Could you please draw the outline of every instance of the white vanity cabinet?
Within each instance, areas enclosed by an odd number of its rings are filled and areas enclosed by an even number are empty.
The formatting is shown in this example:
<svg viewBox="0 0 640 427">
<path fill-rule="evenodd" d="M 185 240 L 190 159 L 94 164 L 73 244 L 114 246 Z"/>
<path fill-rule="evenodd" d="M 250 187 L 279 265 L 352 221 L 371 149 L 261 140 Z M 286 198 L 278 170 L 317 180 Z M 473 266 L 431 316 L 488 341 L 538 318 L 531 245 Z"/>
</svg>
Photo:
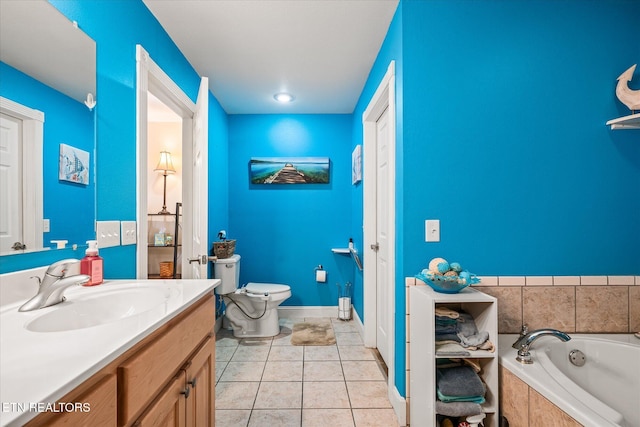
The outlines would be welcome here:
<svg viewBox="0 0 640 427">
<path fill-rule="evenodd" d="M 473 316 L 478 330 L 489 332 L 489 339 L 495 346 L 495 352 L 482 350 L 470 351 L 470 356 L 456 358 L 473 358 L 479 360 L 482 369 L 479 375 L 486 385 L 485 403 L 481 405 L 487 416 L 484 421 L 485 427 L 497 427 L 499 419 L 498 410 L 498 359 L 497 300 L 493 297 L 469 287 L 456 294 L 438 293 L 428 286 L 412 286 L 410 290 L 410 356 L 411 366 L 409 376 L 411 394 L 410 409 L 410 422 L 412 427 L 436 426 L 436 358 L 454 358 L 453 356 L 436 356 L 435 335 L 435 309 L 439 306 L 461 309 Z"/>
</svg>

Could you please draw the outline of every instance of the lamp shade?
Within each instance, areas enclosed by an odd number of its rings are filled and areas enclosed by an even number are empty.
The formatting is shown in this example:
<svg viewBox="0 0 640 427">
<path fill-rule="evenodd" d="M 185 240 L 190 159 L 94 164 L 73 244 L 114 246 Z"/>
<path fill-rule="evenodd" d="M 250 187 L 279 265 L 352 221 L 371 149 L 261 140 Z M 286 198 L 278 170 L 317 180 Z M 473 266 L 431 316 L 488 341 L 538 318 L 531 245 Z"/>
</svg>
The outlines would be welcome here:
<svg viewBox="0 0 640 427">
<path fill-rule="evenodd" d="M 167 151 L 160 151 L 160 159 L 154 171 L 161 171 L 166 174 L 175 173 L 176 171 L 173 165 L 172 160 L 171 153 Z"/>
</svg>

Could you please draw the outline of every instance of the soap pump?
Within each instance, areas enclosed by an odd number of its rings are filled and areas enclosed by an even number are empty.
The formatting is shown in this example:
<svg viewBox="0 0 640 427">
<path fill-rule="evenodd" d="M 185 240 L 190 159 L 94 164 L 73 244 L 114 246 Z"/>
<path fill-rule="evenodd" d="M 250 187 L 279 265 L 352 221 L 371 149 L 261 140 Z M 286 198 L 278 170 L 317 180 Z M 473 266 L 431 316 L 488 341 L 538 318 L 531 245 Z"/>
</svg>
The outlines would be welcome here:
<svg viewBox="0 0 640 427">
<path fill-rule="evenodd" d="M 103 281 L 103 258 L 98 255 L 98 246 L 96 240 L 90 240 L 86 242 L 88 246 L 85 252 L 85 256 L 81 261 L 81 273 L 90 276 L 90 281 L 84 286 L 93 286 L 101 284 Z"/>
</svg>

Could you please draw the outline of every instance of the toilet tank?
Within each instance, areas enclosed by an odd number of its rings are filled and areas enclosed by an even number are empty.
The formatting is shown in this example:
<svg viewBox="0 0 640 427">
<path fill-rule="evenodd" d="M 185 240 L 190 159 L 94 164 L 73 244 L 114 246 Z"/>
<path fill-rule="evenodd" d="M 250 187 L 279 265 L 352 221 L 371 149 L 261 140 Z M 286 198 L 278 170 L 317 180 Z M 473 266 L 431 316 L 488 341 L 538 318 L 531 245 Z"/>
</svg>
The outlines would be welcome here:
<svg viewBox="0 0 640 427">
<path fill-rule="evenodd" d="M 215 288 L 215 293 L 221 295 L 232 293 L 238 288 L 239 282 L 239 267 L 240 255 L 236 254 L 229 258 L 219 259 L 214 262 L 214 278 L 221 279 L 221 284 Z"/>
</svg>

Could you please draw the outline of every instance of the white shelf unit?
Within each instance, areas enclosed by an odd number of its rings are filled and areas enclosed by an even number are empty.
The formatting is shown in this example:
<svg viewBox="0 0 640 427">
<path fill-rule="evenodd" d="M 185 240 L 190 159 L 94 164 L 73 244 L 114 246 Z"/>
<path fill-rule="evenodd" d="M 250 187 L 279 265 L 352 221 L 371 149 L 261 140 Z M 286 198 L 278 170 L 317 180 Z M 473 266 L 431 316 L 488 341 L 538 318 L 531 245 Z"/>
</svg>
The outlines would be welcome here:
<svg viewBox="0 0 640 427">
<path fill-rule="evenodd" d="M 640 129 L 640 113 L 630 115 L 610 120 L 606 124 L 611 126 L 611 130 L 622 129 Z"/>
<path fill-rule="evenodd" d="M 438 293 L 428 286 L 415 286 L 410 288 L 410 357 L 411 365 L 409 377 L 411 394 L 410 409 L 410 422 L 412 427 L 436 426 L 436 413 L 435 409 L 436 395 L 436 358 L 454 358 L 450 356 L 436 356 L 435 335 L 435 308 L 441 306 L 464 310 L 473 317 L 479 331 L 488 331 L 490 341 L 494 344 L 495 352 L 481 350 L 471 351 L 471 355 L 457 358 L 479 358 L 482 369 L 480 376 L 487 386 L 486 401 L 482 407 L 487 416 L 484 421 L 485 427 L 497 427 L 499 419 L 498 406 L 499 399 L 498 382 L 498 362 L 497 299 L 472 288 L 466 288 L 457 294 Z"/>
</svg>

